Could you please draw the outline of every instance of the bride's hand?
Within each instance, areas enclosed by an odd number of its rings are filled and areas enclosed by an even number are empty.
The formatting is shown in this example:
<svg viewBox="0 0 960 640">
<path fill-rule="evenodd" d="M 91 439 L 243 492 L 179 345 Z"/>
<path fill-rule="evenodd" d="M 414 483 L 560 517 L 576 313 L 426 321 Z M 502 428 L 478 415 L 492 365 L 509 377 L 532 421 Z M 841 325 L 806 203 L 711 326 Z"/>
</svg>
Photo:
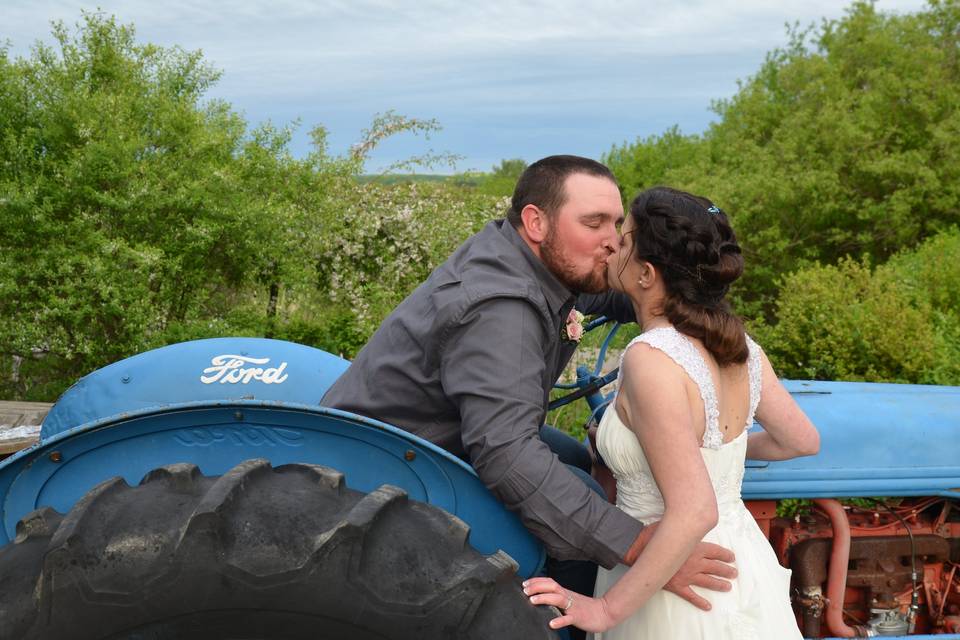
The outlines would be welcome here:
<svg viewBox="0 0 960 640">
<path fill-rule="evenodd" d="M 572 625 L 588 632 L 599 633 L 611 628 L 616 624 L 607 608 L 605 600 L 590 597 L 565 589 L 551 578 L 537 577 L 523 582 L 524 593 L 528 595 L 532 604 L 539 605 L 551 605 L 561 610 L 562 615 L 550 621 L 549 625 L 553 630 Z"/>
</svg>

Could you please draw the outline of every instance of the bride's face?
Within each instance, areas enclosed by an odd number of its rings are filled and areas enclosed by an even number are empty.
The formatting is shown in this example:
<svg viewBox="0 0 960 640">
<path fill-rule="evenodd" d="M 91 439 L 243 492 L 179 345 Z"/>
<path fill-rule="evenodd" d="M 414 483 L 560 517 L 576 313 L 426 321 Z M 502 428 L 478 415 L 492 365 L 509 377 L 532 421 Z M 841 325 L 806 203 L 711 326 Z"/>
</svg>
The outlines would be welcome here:
<svg viewBox="0 0 960 640">
<path fill-rule="evenodd" d="M 640 263 L 634 258 L 634 243 L 635 223 L 632 214 L 628 214 L 620 230 L 619 241 L 614 251 L 607 259 L 607 277 L 609 286 L 615 290 L 629 294 L 637 285 L 641 268 Z"/>
</svg>

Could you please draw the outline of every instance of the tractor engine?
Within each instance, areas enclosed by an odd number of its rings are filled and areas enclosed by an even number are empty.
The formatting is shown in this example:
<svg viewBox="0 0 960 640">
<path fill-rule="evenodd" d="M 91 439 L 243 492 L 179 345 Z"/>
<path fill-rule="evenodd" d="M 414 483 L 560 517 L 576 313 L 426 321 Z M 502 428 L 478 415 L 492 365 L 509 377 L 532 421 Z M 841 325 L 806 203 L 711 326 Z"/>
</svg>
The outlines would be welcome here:
<svg viewBox="0 0 960 640">
<path fill-rule="evenodd" d="M 776 500 L 747 501 L 748 507 L 769 539 L 782 564 L 792 570 L 792 599 L 804 637 L 835 637 L 902 636 L 912 634 L 960 633 L 960 576 L 956 570 L 960 560 L 960 503 L 939 496 L 877 500 L 818 499 L 792 517 L 777 517 Z"/>
</svg>

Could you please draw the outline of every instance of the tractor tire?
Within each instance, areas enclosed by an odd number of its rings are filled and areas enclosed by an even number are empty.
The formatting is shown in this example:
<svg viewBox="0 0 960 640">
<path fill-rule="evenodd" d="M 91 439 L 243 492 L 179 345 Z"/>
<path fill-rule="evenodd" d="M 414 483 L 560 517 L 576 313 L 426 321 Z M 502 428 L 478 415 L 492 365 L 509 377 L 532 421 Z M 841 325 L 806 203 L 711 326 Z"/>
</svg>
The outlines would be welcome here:
<svg viewBox="0 0 960 640">
<path fill-rule="evenodd" d="M 294 464 L 272 468 L 266 460 L 247 460 L 220 477 L 204 477 L 194 464 L 175 464 L 150 471 L 136 488 L 117 478 L 103 482 L 86 494 L 64 517 L 49 508 L 34 511 L 18 523 L 15 542 L 0 548 L 0 638 L 23 640 L 198 640 L 271 638 L 285 640 L 482 639 L 489 640 L 557 638 L 547 623 L 558 611 L 530 605 L 515 575 L 517 564 L 502 551 L 485 557 L 468 544 L 468 526 L 437 507 L 408 499 L 404 491 L 386 484 L 368 494 L 347 488 L 341 473 L 318 465 Z"/>
</svg>

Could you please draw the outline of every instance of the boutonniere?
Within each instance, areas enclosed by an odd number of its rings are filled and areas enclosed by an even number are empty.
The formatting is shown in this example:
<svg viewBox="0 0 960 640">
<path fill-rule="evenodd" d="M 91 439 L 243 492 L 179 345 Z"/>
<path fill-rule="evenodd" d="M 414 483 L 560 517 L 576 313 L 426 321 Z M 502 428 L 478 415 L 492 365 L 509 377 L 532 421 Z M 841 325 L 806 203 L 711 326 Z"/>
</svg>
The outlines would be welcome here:
<svg viewBox="0 0 960 640">
<path fill-rule="evenodd" d="M 564 341 L 579 343 L 583 335 L 584 331 L 582 322 L 585 316 L 580 312 L 575 309 L 571 309 L 564 326 L 561 331 L 561 337 Z"/>
</svg>

